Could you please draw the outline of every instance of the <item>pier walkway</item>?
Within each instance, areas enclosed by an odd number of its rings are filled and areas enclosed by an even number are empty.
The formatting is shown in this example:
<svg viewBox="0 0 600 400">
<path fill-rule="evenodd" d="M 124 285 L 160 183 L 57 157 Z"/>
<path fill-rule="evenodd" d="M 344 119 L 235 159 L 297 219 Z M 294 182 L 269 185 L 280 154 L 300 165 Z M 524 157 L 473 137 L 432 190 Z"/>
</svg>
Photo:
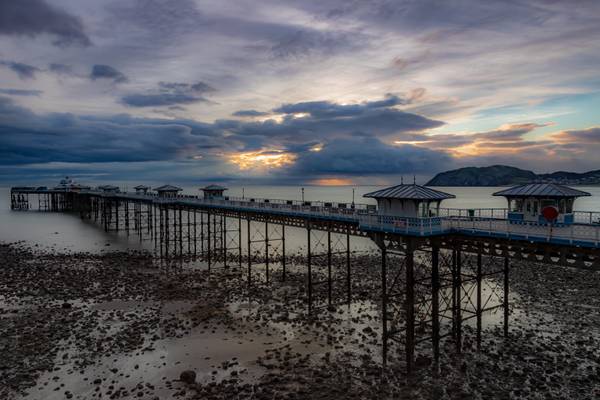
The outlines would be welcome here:
<svg viewBox="0 0 600 400">
<path fill-rule="evenodd" d="M 473 236 L 496 237 L 519 241 L 537 242 L 593 248 L 600 248 L 600 212 L 574 211 L 574 223 L 569 225 L 555 225 L 532 222 L 516 222 L 508 219 L 508 209 L 497 208 L 467 209 L 441 208 L 438 216 L 423 218 L 413 218 L 378 215 L 375 205 L 341 203 L 337 202 L 313 202 L 305 201 L 226 197 L 222 199 L 206 199 L 196 196 L 179 195 L 173 198 L 162 198 L 152 194 L 118 193 L 105 193 L 94 189 L 78 193 L 95 196 L 137 201 L 150 202 L 155 204 L 220 209 L 243 212 L 250 212 L 319 220 L 352 223 L 356 224 L 359 230 L 365 232 L 386 232 L 400 235 L 426 237 L 438 235 L 459 234 Z M 31 193 L 40 193 L 35 190 Z"/>
</svg>

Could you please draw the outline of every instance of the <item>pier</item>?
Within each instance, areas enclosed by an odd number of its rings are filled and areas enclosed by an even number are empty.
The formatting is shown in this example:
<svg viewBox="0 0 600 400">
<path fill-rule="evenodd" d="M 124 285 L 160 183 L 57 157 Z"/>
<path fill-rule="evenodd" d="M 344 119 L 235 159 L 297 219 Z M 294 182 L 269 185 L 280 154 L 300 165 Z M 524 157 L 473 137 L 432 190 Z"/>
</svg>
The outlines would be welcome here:
<svg viewBox="0 0 600 400">
<path fill-rule="evenodd" d="M 477 344 L 481 342 L 483 314 L 501 310 L 504 336 L 509 336 L 511 261 L 518 260 L 596 270 L 600 270 L 600 213 L 572 211 L 572 201 L 585 192 L 556 195 L 544 188 L 544 197 L 537 203 L 535 192 L 530 191 L 521 196 L 508 192 L 509 209 L 451 209 L 439 207 L 446 194 L 416 185 L 401 185 L 367 195 L 378 200 L 378 206 L 361 204 L 229 197 L 224 194 L 225 188 L 214 185 L 203 188 L 204 196 L 183 195 L 180 188 L 166 185 L 151 191 L 141 184 L 134 193 L 120 192 L 118 187 L 109 185 L 93 188 L 66 182 L 58 187 L 15 187 L 11 189 L 11 209 L 17 211 L 70 212 L 95 223 L 107 232 L 118 232 L 152 242 L 159 257 L 205 260 L 209 268 L 225 268 L 245 276 L 249 285 L 275 284 L 275 278 L 285 281 L 292 261 L 302 267 L 306 276 L 306 313 L 311 314 L 326 312 L 336 305 L 352 302 L 353 261 L 355 256 L 350 243 L 358 238 L 372 241 L 381 253 L 380 263 L 372 266 L 380 271 L 383 362 L 385 366 L 390 347 L 396 344 L 403 349 L 407 370 L 413 369 L 416 349 L 428 348 L 436 364 L 440 357 L 440 341 L 450 339 L 459 353 L 462 349 L 463 326 L 469 321 L 474 320 Z M 286 253 L 286 234 L 290 229 L 301 230 L 306 246 L 300 262 Z M 550 208 L 555 208 L 558 215 L 554 220 L 545 213 Z M 555 199 L 555 203 L 543 203 L 548 199 Z"/>
</svg>

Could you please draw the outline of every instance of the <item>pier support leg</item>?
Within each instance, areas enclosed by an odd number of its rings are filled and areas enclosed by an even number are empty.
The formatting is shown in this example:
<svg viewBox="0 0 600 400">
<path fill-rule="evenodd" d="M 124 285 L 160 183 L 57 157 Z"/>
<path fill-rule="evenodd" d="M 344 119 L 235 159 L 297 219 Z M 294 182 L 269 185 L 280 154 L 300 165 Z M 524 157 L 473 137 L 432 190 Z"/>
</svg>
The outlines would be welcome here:
<svg viewBox="0 0 600 400">
<path fill-rule="evenodd" d="M 269 260 L 269 229 L 268 220 L 266 220 L 265 223 L 265 236 L 264 234 L 265 240 L 265 260 L 266 278 L 266 282 L 268 285 L 270 281 Z"/>
<path fill-rule="evenodd" d="M 129 236 L 129 203 L 126 199 L 124 204 L 125 208 L 125 225 L 126 235 Z"/>
<path fill-rule="evenodd" d="M 483 249 L 479 247 L 477 255 L 476 288 L 476 336 L 477 350 L 480 350 L 481 346 L 482 317 L 482 253 Z"/>
<path fill-rule="evenodd" d="M 186 209 L 187 223 L 187 252 L 189 256 L 192 253 L 191 250 L 191 224 L 190 209 L 188 208 Z"/>
<path fill-rule="evenodd" d="M 309 226 L 307 229 L 307 268 L 308 272 L 307 274 L 308 296 L 308 310 L 309 316 L 312 312 L 312 270 L 311 247 L 311 230 Z"/>
<path fill-rule="evenodd" d="M 332 262 L 331 239 L 331 228 L 329 228 L 327 232 L 327 271 L 328 279 L 327 283 L 328 287 L 328 306 L 331 311 L 332 304 Z"/>
<path fill-rule="evenodd" d="M 504 259 L 504 302 L 503 306 L 504 318 L 504 337 L 508 337 L 509 333 L 509 258 L 507 255 Z"/>
<path fill-rule="evenodd" d="M 242 273 L 242 221 L 242 216 L 240 212 L 238 215 L 238 266 L 240 274 Z"/>
<path fill-rule="evenodd" d="M 350 235 L 348 232 L 346 235 L 346 276 L 347 302 L 349 306 L 351 303 L 351 274 L 350 251 Z"/>
<path fill-rule="evenodd" d="M 223 259 L 223 266 L 224 268 L 228 268 L 227 257 L 227 222 L 226 217 L 225 215 L 221 215 L 220 221 L 221 235 L 221 255 Z"/>
<path fill-rule="evenodd" d="M 282 230 L 281 234 L 282 246 L 282 281 L 285 282 L 286 280 L 286 247 L 285 228 L 285 224 L 281 224 L 281 228 Z"/>
<path fill-rule="evenodd" d="M 405 301 L 406 329 L 405 351 L 407 371 L 408 373 L 412 373 L 415 345 L 414 328 L 415 318 L 414 301 L 415 303 L 414 292 L 415 285 L 414 276 L 414 252 L 413 243 L 409 240 L 406 246 L 406 257 L 405 261 L 406 275 L 406 297 Z"/>
<path fill-rule="evenodd" d="M 211 239 L 212 241 L 211 234 L 211 215 L 210 210 L 207 214 L 207 258 L 208 268 L 210 272 L 211 266 Z"/>
<path fill-rule="evenodd" d="M 165 221 L 165 253 L 166 257 L 170 257 L 170 248 L 169 250 L 170 244 L 170 236 L 169 215 L 169 209 L 168 207 L 164 207 Z"/>
<path fill-rule="evenodd" d="M 179 237 L 179 255 L 182 256 L 183 254 L 183 233 L 182 214 L 182 207 L 178 207 L 178 221 L 179 227 L 178 225 Z"/>
<path fill-rule="evenodd" d="M 456 348 L 459 355 L 462 351 L 462 268 L 461 251 L 456 249 L 456 274 L 455 278 L 456 280 L 455 284 L 456 296 L 455 322 L 456 326 Z"/>
<path fill-rule="evenodd" d="M 432 247 L 432 272 L 431 281 L 432 289 L 432 337 L 433 355 L 435 366 L 439 366 L 440 350 L 440 330 L 439 307 L 439 292 L 440 288 L 439 265 L 439 248 L 435 243 Z"/>
<path fill-rule="evenodd" d="M 204 225 L 205 227 L 204 218 L 204 212 L 200 212 L 200 236 L 201 252 L 201 256 L 204 261 L 205 257 L 205 238 L 204 234 L 205 230 Z"/>
<path fill-rule="evenodd" d="M 384 244 L 381 248 L 381 293 L 382 309 L 381 313 L 382 323 L 382 360 L 383 368 L 385 369 L 387 365 L 388 344 L 388 340 L 387 317 L 388 316 L 387 309 L 387 305 L 388 301 L 387 296 L 387 250 Z"/>
<path fill-rule="evenodd" d="M 247 218 L 247 271 L 247 275 L 248 285 L 251 285 L 252 280 L 251 271 L 252 260 L 251 247 L 251 222 L 250 218 Z"/>
</svg>

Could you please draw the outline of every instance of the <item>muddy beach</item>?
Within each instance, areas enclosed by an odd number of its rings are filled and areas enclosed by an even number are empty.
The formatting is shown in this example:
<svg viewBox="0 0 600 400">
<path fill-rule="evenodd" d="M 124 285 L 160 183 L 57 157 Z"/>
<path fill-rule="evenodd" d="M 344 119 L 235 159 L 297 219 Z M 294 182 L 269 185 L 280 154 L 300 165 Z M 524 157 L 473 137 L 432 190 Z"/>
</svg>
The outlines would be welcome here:
<svg viewBox="0 0 600 400">
<path fill-rule="evenodd" d="M 417 370 L 409 377 L 404 372 L 401 350 L 384 372 L 381 367 L 381 324 L 378 302 L 379 277 L 375 255 L 365 255 L 354 261 L 353 304 L 319 309 L 311 319 L 306 317 L 304 278 L 300 271 L 290 273 L 285 283 L 278 282 L 276 273 L 272 284 L 248 286 L 244 275 L 232 270 L 207 270 L 199 262 L 161 264 L 146 252 L 63 253 L 32 248 L 20 243 L 0 245 L 0 352 L 0 399 L 102 399 L 107 398 L 178 399 L 328 399 L 351 398 L 474 399 L 592 399 L 600 397 L 600 272 L 515 262 L 511 271 L 512 300 L 510 338 L 503 339 L 501 324 L 486 324 L 481 351 L 475 350 L 473 330 L 465 328 L 463 355 L 456 355 L 452 341 L 443 342 L 440 369 L 432 368 L 429 348 L 417 352 Z"/>
</svg>

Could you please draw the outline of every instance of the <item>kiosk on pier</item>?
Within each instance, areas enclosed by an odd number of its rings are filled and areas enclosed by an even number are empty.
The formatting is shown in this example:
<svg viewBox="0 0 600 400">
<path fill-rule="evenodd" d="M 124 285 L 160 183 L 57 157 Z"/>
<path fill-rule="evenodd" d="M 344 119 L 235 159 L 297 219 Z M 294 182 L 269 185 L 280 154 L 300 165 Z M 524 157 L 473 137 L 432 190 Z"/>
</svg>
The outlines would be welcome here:
<svg viewBox="0 0 600 400">
<path fill-rule="evenodd" d="M 508 202 L 508 221 L 515 222 L 555 223 L 569 225 L 574 222 L 573 205 L 576 198 L 591 195 L 590 193 L 571 188 L 563 185 L 551 183 L 535 183 L 520 185 L 493 193 L 494 196 L 502 196 L 506 198 Z M 544 208 L 553 207 L 557 216 L 553 221 L 548 221 L 544 215 Z"/>
<path fill-rule="evenodd" d="M 363 197 L 372 198 L 376 199 L 378 204 L 378 214 L 385 215 L 416 218 L 421 217 L 427 218 L 438 216 L 441 202 L 446 199 L 455 198 L 454 195 L 415 184 L 402 184 L 394 186 L 365 194 Z"/>
</svg>

